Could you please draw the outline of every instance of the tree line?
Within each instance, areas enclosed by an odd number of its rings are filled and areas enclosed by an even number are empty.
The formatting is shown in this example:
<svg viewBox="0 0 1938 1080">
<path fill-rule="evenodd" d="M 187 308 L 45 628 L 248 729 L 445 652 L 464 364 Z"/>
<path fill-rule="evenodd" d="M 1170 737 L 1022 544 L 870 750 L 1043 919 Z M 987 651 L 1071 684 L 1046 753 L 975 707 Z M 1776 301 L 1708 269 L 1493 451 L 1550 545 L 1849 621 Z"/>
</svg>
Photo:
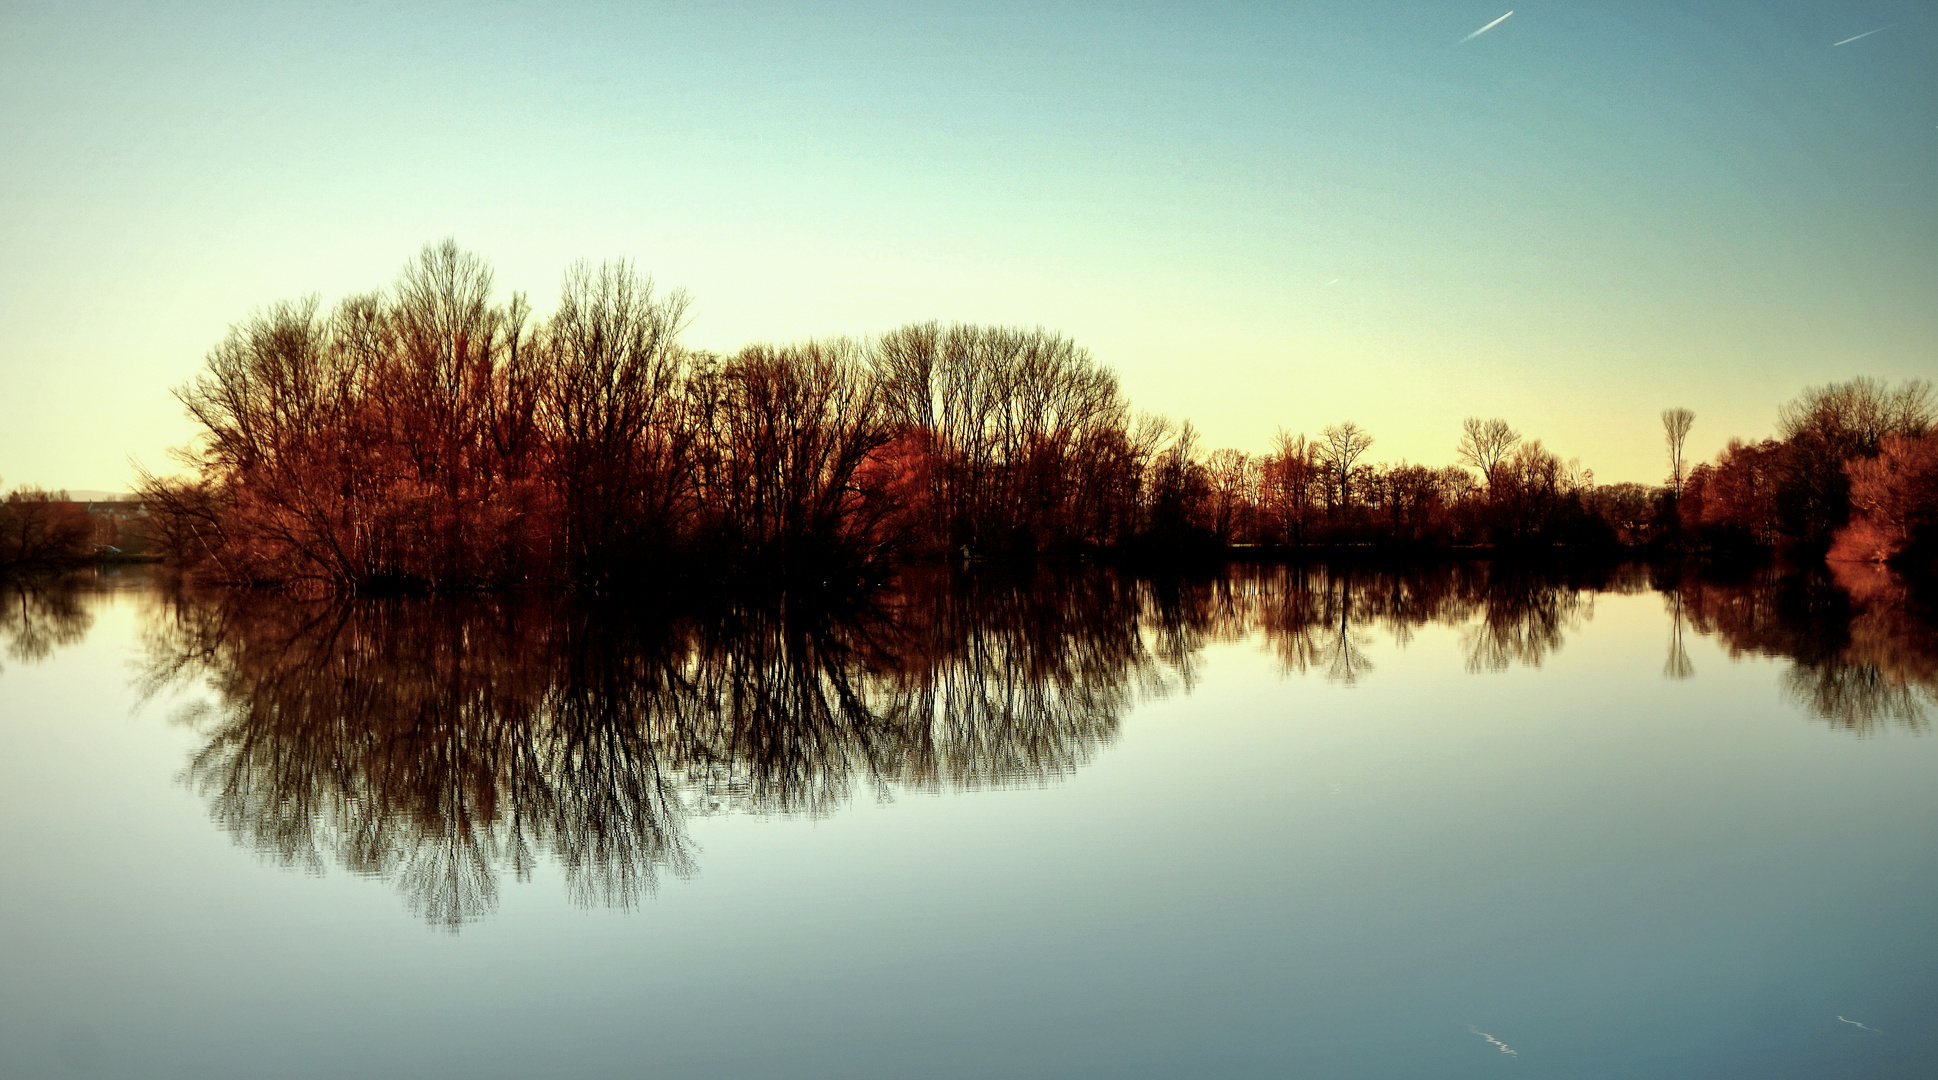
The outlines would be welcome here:
<svg viewBox="0 0 1938 1080">
<path fill-rule="evenodd" d="M 1894 562 L 1926 573 L 1938 568 L 1938 409 L 1928 382 L 1913 379 L 1894 386 L 1865 377 L 1807 390 L 1779 411 L 1778 436 L 1755 443 L 1733 439 L 1713 463 L 1698 464 L 1678 488 L 1678 521 L 1695 545 L 1717 553 L 1762 548 L 1784 548 L 1845 562 Z"/>
<path fill-rule="evenodd" d="M 683 293 L 660 294 L 624 262 L 574 268 L 552 317 L 535 322 L 523 297 L 493 305 L 489 267 L 449 242 L 424 249 L 391 291 L 350 297 L 327 313 L 312 299 L 274 305 L 234 327 L 180 397 L 200 429 L 180 478 L 144 476 L 141 492 L 155 513 L 159 544 L 181 562 L 232 582 L 311 582 L 332 588 L 411 584 L 463 587 L 560 580 L 599 588 L 644 575 L 864 576 L 907 554 L 1113 547 L 1150 531 L 1147 481 L 1190 440 L 1162 421 L 1132 421 L 1114 375 L 1062 335 L 1036 330 L 914 324 L 867 343 L 846 339 L 751 345 L 729 355 L 683 348 L 677 340 L 689 304 Z"/>
<path fill-rule="evenodd" d="M 1665 485 L 1596 484 L 1592 472 L 1497 419 L 1468 418 L 1448 467 L 1369 461 L 1373 435 L 1348 421 L 1311 436 L 1282 432 L 1268 454 L 1205 449 L 1192 425 L 1132 411 L 1114 372 L 1064 335 L 1040 329 L 915 322 L 869 340 L 838 338 L 710 352 L 680 344 L 690 302 L 621 262 L 573 267 L 552 316 L 536 320 L 523 295 L 495 302 L 489 265 L 448 241 L 426 247 L 389 290 L 352 296 L 326 312 L 314 298 L 274 305 L 235 325 L 179 396 L 200 429 L 178 477 L 143 476 L 156 544 L 177 562 L 218 580 L 353 589 L 567 583 L 599 589 L 634 583 L 777 577 L 826 581 L 868 578 L 907 558 L 1214 551 L 1229 544 L 1298 549 L 1380 546 L 1586 547 L 1820 543 L 1874 506 L 1873 489 L 1901 492 L 1928 515 L 1930 463 L 1905 442 L 1929 434 L 1931 412 L 1923 383 L 1893 392 L 1862 380 L 1805 396 L 1899 394 L 1893 416 L 1856 442 L 1834 424 L 1786 476 L 1810 487 L 1811 510 L 1770 532 L 1734 495 L 1741 446 L 1686 474 L 1681 452 L 1693 415 L 1665 412 L 1671 475 Z M 1851 481 L 1842 469 L 1856 459 L 1885 461 L 1874 480 Z M 1801 402 L 1784 413 L 1808 428 L 1815 407 Z"/>
</svg>

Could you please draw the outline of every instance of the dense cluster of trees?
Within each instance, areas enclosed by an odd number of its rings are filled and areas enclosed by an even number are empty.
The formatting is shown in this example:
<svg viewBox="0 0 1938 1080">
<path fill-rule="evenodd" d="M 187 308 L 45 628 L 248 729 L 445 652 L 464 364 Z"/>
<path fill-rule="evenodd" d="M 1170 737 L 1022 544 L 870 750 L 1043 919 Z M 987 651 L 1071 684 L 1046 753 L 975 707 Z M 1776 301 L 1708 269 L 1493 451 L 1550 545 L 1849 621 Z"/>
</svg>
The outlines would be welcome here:
<svg viewBox="0 0 1938 1080">
<path fill-rule="evenodd" d="M 0 501 L 0 574 L 66 569 L 80 564 L 94 556 L 97 523 L 86 511 L 60 493 L 52 493 L 33 488 L 21 488 L 7 493 Z"/>
<path fill-rule="evenodd" d="M 180 396 L 201 429 L 183 478 L 144 478 L 159 543 L 178 560 L 221 580 L 366 588 L 393 585 L 459 587 L 560 580 L 599 587 L 641 575 L 866 576 L 900 555 L 999 555 L 1249 544 L 1573 542 L 1622 536 L 1633 500 L 1593 487 L 1591 475 L 1496 421 L 1472 423 L 1462 453 L 1479 472 L 1364 462 L 1372 436 L 1348 422 L 1311 439 L 1286 435 L 1273 455 L 1203 451 L 1192 425 L 1132 414 L 1113 373 L 1064 336 L 1042 330 L 914 323 L 866 342 L 841 339 L 709 353 L 679 345 L 687 298 L 661 294 L 624 264 L 574 268 L 552 317 L 535 321 L 523 297 L 494 305 L 490 268 L 449 242 L 425 248 L 390 291 L 350 297 L 327 313 L 313 299 L 273 306 L 235 327 Z"/>
<path fill-rule="evenodd" d="M 1564 460 L 1536 439 L 1525 439 L 1504 420 L 1470 418 L 1456 450 L 1462 464 L 1442 467 L 1362 461 L 1374 439 L 1352 422 L 1328 427 L 1316 439 L 1282 432 L 1273 453 L 1255 457 L 1226 449 L 1211 456 L 1206 472 L 1211 489 L 1210 514 L 1199 514 L 1208 531 L 1223 542 L 1294 546 L 1371 544 L 1540 546 L 1640 542 L 1648 494 L 1638 486 L 1598 486 L 1578 460 Z"/>
<path fill-rule="evenodd" d="M 1810 392 L 1783 412 L 1783 439 L 1732 446 L 1717 463 L 1687 470 L 1682 452 L 1694 415 L 1679 408 L 1663 413 L 1670 468 L 1665 485 L 1596 484 L 1591 472 L 1498 419 L 1468 418 L 1449 467 L 1370 461 L 1372 434 L 1347 421 L 1310 436 L 1283 432 L 1269 454 L 1204 449 L 1192 425 L 1133 413 L 1112 371 L 1064 336 L 1042 330 L 918 323 L 866 340 L 834 339 L 712 353 L 680 345 L 687 297 L 661 293 L 624 263 L 572 269 L 553 315 L 536 320 L 522 295 L 495 304 L 489 266 L 449 242 L 427 247 L 388 291 L 350 297 L 327 313 L 313 299 L 273 306 L 235 327 L 180 396 L 201 428 L 182 478 L 144 478 L 159 544 L 179 561 L 223 581 L 452 588 L 558 581 L 604 589 L 638 578 L 863 580 L 904 556 L 984 556 L 1260 547 L 1469 546 L 1509 547 L 1827 545 L 1842 528 L 1850 557 L 1886 557 L 1930 546 L 1933 474 L 1928 392 L 1922 383 L 1894 391 L 1863 380 Z"/>
<path fill-rule="evenodd" d="M 180 396 L 201 428 L 183 479 L 145 478 L 143 495 L 158 513 L 160 542 L 179 559 L 228 581 L 312 581 L 339 588 L 401 583 L 459 587 L 561 579 L 597 587 L 631 575 L 735 572 L 819 577 L 870 572 L 898 554 L 1112 546 L 1165 527 L 1181 498 L 1190 435 L 1159 421 L 1132 422 L 1114 375 L 1064 337 L 1043 331 L 916 324 L 866 344 L 846 339 L 748 347 L 726 356 L 680 346 L 686 297 L 661 294 L 623 263 L 571 271 L 557 313 L 535 323 L 522 297 L 494 307 L 488 267 L 449 243 L 426 248 L 390 292 L 352 297 L 327 314 L 312 300 L 273 306 L 236 327 Z"/>
<path fill-rule="evenodd" d="M 1680 494 L 1679 521 L 1693 545 L 1718 550 L 1749 547 L 1786 548 L 1839 561 L 1897 561 L 1929 571 L 1938 557 L 1938 408 L 1928 383 L 1915 379 L 1896 386 L 1861 378 L 1807 390 L 1779 412 L 1778 437 L 1755 443 L 1733 440 L 1714 463 L 1695 466 Z"/>
</svg>

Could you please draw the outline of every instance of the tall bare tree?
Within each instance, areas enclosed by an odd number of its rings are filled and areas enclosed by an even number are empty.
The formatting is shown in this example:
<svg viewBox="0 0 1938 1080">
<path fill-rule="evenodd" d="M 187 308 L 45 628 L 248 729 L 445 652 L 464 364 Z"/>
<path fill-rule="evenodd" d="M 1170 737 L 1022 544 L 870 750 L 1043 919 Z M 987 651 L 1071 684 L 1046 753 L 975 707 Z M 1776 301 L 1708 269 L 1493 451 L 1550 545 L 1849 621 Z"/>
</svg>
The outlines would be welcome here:
<svg viewBox="0 0 1938 1080">
<path fill-rule="evenodd" d="M 1335 495 L 1334 507 L 1345 507 L 1351 499 L 1350 478 L 1354 463 L 1374 443 L 1372 436 L 1358 427 L 1356 423 L 1348 421 L 1323 429 L 1317 448 L 1318 457 L 1326 466 Z"/>
<path fill-rule="evenodd" d="M 1491 495 L 1495 487 L 1496 475 L 1500 463 L 1508 457 L 1520 441 L 1521 435 L 1502 418 L 1484 419 L 1469 416 L 1463 423 L 1463 435 L 1456 449 L 1459 458 L 1479 471 Z"/>
<path fill-rule="evenodd" d="M 1244 452 L 1229 448 L 1222 448 L 1209 455 L 1204 468 L 1210 483 L 1212 502 L 1212 528 L 1221 542 L 1229 543 L 1236 534 L 1249 539 L 1247 516 L 1250 508 L 1255 506 L 1260 470 L 1258 462 Z"/>
<path fill-rule="evenodd" d="M 1316 456 L 1316 444 L 1310 443 L 1305 436 L 1280 429 L 1277 438 L 1276 452 L 1265 462 L 1263 481 L 1263 499 L 1273 528 L 1279 539 L 1297 545 L 1304 544 L 1312 508 L 1316 502 L 1322 464 Z"/>
<path fill-rule="evenodd" d="M 1687 475 L 1684 457 L 1684 445 L 1694 419 L 1694 413 L 1686 408 L 1678 407 L 1664 410 L 1661 414 L 1671 469 L 1669 482 L 1670 490 L 1679 496 Z"/>
<path fill-rule="evenodd" d="M 550 488 L 560 514 L 568 571 L 576 579 L 596 578 L 627 558 L 660 553 L 670 544 L 692 509 L 690 452 L 694 429 L 687 414 L 687 356 L 676 343 L 690 302 L 681 290 L 656 297 L 651 278 L 637 274 L 627 262 L 612 262 L 595 269 L 582 262 L 567 272 L 559 308 L 543 336 L 545 377 L 538 399 L 538 414 L 551 448 Z"/>
<path fill-rule="evenodd" d="M 928 447 L 929 527 L 945 548 L 1027 547 L 1107 540 L 1100 532 L 1129 516 L 1101 504 L 1113 492 L 1135 487 L 1133 475 L 1098 475 L 1142 463 L 1114 373 L 1065 336 L 1041 329 L 910 323 L 879 338 L 870 351 L 870 362 L 879 380 L 886 419 L 904 435 L 920 439 Z"/>
</svg>

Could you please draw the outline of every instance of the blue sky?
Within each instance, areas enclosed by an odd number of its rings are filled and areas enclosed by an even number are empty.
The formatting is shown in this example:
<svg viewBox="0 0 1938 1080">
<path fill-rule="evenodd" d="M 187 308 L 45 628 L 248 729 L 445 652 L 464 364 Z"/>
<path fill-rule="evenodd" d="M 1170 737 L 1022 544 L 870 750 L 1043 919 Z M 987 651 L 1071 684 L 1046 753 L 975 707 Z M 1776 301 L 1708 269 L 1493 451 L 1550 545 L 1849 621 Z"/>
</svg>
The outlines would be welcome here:
<svg viewBox="0 0 1938 1080">
<path fill-rule="evenodd" d="M 1274 434 L 1353 418 L 1376 435 L 1373 457 L 1448 462 L 1462 416 L 1499 414 L 1610 480 L 1660 479 L 1660 408 L 1694 408 L 1696 456 L 1770 429 L 1776 406 L 1812 382 L 1938 374 L 1938 11 L 1912 3 L 1529 4 L 1479 38 L 1462 39 L 1509 8 L 1491 4 L 992 4 L 316 6 L 9 4 L 0 17 L 0 478 L 84 489 L 125 485 L 131 455 L 154 467 L 191 432 L 167 390 L 191 377 L 224 328 L 256 306 L 314 291 L 328 300 L 383 284 L 421 244 L 450 235 L 494 261 L 503 290 L 525 289 L 543 311 L 570 261 L 620 255 L 695 296 L 694 346 L 880 331 L 914 318 L 1038 324 L 1065 330 L 1118 370 L 1136 406 L 1194 420 L 1210 443 L 1263 451 Z"/>
</svg>

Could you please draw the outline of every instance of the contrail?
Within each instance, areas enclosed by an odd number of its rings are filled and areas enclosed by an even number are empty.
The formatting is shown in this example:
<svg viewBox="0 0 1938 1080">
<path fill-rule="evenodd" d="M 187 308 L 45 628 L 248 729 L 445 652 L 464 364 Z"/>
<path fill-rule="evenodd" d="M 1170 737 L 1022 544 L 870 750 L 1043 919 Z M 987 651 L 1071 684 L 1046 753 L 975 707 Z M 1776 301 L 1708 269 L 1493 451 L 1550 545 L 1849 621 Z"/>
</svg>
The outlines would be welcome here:
<svg viewBox="0 0 1938 1080">
<path fill-rule="evenodd" d="M 1507 1055 L 1518 1057 L 1518 1053 L 1503 1042 L 1488 1033 L 1481 1031 L 1476 1027 L 1470 1025 L 1470 1032 L 1482 1037 L 1492 1044 L 1498 1047 L 1500 1052 Z"/>
<path fill-rule="evenodd" d="M 1890 24 L 1886 26 L 1878 28 L 1834 43 L 1832 47 L 1842 46 L 1869 36 L 1889 28 Z"/>
<path fill-rule="evenodd" d="M 1463 41 L 1469 41 L 1477 37 L 1498 25 L 1512 15 L 1514 11 L 1511 10 L 1496 19 L 1466 36 Z"/>
<path fill-rule="evenodd" d="M 1879 1029 L 1872 1028 L 1860 1022 L 1849 1020 L 1841 1015 L 1837 1015 L 1837 1019 L 1842 1022 L 1849 1024 L 1874 1033 L 1883 1034 Z"/>
</svg>

